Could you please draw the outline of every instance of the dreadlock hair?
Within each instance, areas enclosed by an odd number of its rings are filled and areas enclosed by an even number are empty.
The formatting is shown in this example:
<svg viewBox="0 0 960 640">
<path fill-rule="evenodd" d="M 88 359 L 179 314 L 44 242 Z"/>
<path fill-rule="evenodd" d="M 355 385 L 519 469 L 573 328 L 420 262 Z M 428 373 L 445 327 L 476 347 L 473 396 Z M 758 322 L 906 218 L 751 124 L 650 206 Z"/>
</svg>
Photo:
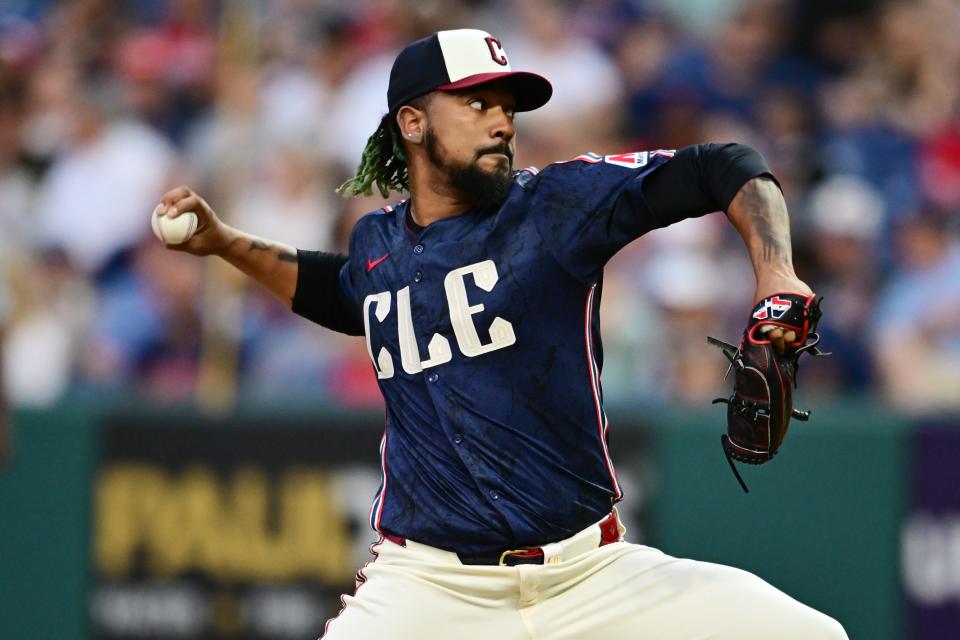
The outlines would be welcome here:
<svg viewBox="0 0 960 640">
<path fill-rule="evenodd" d="M 409 187 L 409 178 L 407 160 L 402 143 L 402 137 L 396 121 L 396 112 L 389 112 L 383 116 L 377 129 L 369 138 L 363 152 L 354 176 L 341 185 L 335 192 L 345 197 L 354 197 L 360 195 L 371 196 L 374 184 L 385 199 L 391 191 L 406 191 Z M 423 110 L 429 100 L 427 94 L 410 100 L 406 105 Z"/>
</svg>

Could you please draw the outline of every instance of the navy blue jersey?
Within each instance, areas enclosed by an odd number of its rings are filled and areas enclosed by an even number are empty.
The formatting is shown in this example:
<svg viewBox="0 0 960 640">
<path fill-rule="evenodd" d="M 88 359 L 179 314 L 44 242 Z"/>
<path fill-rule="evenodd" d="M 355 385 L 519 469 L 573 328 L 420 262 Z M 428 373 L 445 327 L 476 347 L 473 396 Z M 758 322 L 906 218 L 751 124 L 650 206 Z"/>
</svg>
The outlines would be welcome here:
<svg viewBox="0 0 960 640">
<path fill-rule="evenodd" d="M 340 279 L 342 292 L 364 319 L 367 345 L 386 404 L 386 427 L 381 447 L 383 480 L 371 510 L 371 525 L 378 531 L 461 553 L 478 553 L 543 544 L 569 536 L 608 513 L 622 495 L 607 447 L 607 427 L 600 387 L 601 354 L 598 313 L 603 265 L 621 248 L 645 232 L 675 222 L 647 206 L 640 189 L 645 176 L 669 160 L 673 152 L 655 151 L 602 157 L 590 154 L 543 169 L 518 172 L 506 202 L 495 212 L 472 210 L 416 230 L 407 221 L 409 202 L 365 216 L 356 224 Z"/>
</svg>

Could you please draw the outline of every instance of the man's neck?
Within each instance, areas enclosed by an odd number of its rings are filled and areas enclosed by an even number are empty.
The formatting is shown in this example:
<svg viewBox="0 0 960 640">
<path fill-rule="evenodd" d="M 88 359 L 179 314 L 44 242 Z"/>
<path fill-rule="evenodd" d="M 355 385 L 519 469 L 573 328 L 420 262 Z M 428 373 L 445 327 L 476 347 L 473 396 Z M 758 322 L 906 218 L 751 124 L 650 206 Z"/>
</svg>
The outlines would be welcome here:
<svg viewBox="0 0 960 640">
<path fill-rule="evenodd" d="M 438 220 L 461 215 L 472 207 L 472 203 L 466 200 L 462 193 L 446 184 L 441 183 L 443 176 L 430 171 L 424 172 L 415 167 L 411 167 L 410 176 L 410 210 L 412 221 L 423 228 Z"/>
<path fill-rule="evenodd" d="M 472 205 L 461 198 L 437 193 L 431 190 L 422 191 L 413 189 L 410 200 L 411 205 L 410 210 L 411 217 L 418 226 L 425 227 L 438 220 L 460 215 L 467 211 Z"/>
</svg>

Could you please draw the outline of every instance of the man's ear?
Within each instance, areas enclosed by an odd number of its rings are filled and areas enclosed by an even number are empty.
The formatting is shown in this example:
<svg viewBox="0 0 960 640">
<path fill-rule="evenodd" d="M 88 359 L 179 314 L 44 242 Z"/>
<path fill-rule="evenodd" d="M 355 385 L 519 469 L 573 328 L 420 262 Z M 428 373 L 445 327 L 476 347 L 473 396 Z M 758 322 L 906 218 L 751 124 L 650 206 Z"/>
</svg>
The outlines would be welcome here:
<svg viewBox="0 0 960 640">
<path fill-rule="evenodd" d="M 423 134 L 426 124 L 426 113 L 409 105 L 405 105 L 399 109 L 396 117 L 397 123 L 403 139 L 415 144 L 420 144 L 423 140 Z"/>
</svg>

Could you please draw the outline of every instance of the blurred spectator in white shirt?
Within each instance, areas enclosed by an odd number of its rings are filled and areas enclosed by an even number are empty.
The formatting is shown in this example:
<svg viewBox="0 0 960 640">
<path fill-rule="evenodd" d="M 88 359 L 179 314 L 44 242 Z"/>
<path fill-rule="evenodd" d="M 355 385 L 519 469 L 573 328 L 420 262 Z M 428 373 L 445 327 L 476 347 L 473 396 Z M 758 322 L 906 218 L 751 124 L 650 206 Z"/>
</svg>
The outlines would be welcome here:
<svg viewBox="0 0 960 640">
<path fill-rule="evenodd" d="M 355 167 L 370 136 L 377 128 L 383 115 L 387 112 L 386 89 L 390 73 L 397 51 L 391 50 L 364 61 L 353 70 L 337 90 L 331 103 L 327 122 L 337 124 L 325 126 L 322 142 L 324 151 L 340 162 L 342 166 L 351 170 Z"/>
<path fill-rule="evenodd" d="M 32 263 L 16 270 L 14 279 L 16 312 L 7 327 L 3 364 L 9 401 L 16 406 L 45 407 L 60 401 L 69 389 L 74 376 L 76 358 L 95 312 L 92 282 L 74 269 L 64 252 L 55 248 L 43 249 Z"/>
<path fill-rule="evenodd" d="M 95 81 L 74 88 L 69 121 L 69 146 L 54 162 L 39 189 L 36 221 L 40 244 L 62 247 L 73 264 L 85 273 L 96 274 L 119 252 L 133 246 L 148 229 L 150 212 L 156 204 L 157 195 L 167 189 L 174 156 L 169 143 L 156 132 L 140 122 L 118 117 L 118 87 Z"/>
</svg>

